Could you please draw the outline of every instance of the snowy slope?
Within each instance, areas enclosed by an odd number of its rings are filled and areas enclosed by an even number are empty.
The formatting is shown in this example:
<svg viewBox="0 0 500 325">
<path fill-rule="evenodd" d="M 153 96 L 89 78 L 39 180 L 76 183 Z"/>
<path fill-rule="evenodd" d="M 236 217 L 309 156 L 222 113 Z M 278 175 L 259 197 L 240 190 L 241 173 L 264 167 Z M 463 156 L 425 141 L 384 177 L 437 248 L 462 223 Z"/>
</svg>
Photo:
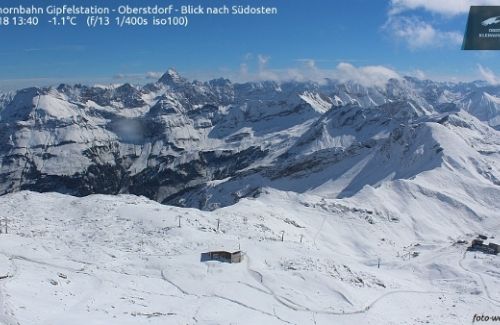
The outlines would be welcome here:
<svg viewBox="0 0 500 325">
<path fill-rule="evenodd" d="M 17 192 L 0 198 L 0 217 L 9 217 L 9 234 L 0 235 L 1 273 L 11 276 L 0 281 L 0 323 L 9 324 L 235 324 L 354 324 L 416 324 L 422 322 L 445 324 L 469 323 L 474 314 L 495 314 L 500 306 L 499 257 L 465 252 L 466 246 L 455 242 L 470 239 L 477 233 L 499 234 L 500 220 L 481 220 L 458 214 L 435 212 L 432 218 L 415 205 L 402 206 L 395 200 L 375 203 L 364 201 L 364 206 L 350 201 L 326 199 L 316 195 L 268 190 L 257 200 L 245 199 L 230 207 L 211 212 L 165 206 L 142 197 L 94 195 L 82 198 L 50 193 Z M 200 262 L 200 252 L 219 249 L 236 250 L 240 248 L 245 252 L 242 264 L 227 264 L 216 262 Z M 401 214 L 398 219 L 386 213 L 390 209 L 412 211 L 415 215 Z M 436 199 L 437 206 L 445 206 L 445 202 Z"/>
<path fill-rule="evenodd" d="M 378 145 L 392 132 L 405 132 L 405 126 L 439 118 L 452 112 L 465 111 L 492 127 L 497 128 L 499 88 L 475 83 L 443 83 L 407 78 L 391 80 L 384 86 L 369 87 L 354 83 L 329 80 L 322 84 L 310 82 L 279 82 L 267 81 L 236 84 L 226 79 L 217 79 L 207 82 L 189 81 L 170 68 L 157 82 L 140 87 L 127 84 L 106 86 L 61 85 L 55 88 L 30 88 L 19 91 L 4 102 L 0 123 L 0 193 L 9 193 L 25 189 L 39 191 L 55 191 L 80 196 L 95 193 L 111 194 L 128 193 L 143 195 L 160 202 L 182 205 L 201 191 L 210 191 L 214 182 L 244 177 L 253 171 L 271 168 L 273 173 L 289 165 L 289 160 L 283 161 L 283 157 L 305 159 L 334 161 L 360 152 L 359 145 L 364 146 L 363 158 L 355 162 L 360 167 L 369 156 L 377 156 Z M 338 179 L 339 171 L 326 174 L 325 181 Z M 225 199 L 214 203 L 218 207 L 235 201 Z M 193 207 L 210 208 L 195 201 Z M 250 187 L 242 195 L 253 195 Z"/>
<path fill-rule="evenodd" d="M 401 181 L 413 185 L 422 179 L 426 181 L 417 188 L 407 188 L 395 197 L 403 196 L 402 201 L 414 196 L 415 191 L 441 192 L 443 200 L 463 203 L 463 207 L 471 211 L 470 217 L 485 209 L 481 206 L 491 207 L 488 213 L 494 215 L 494 196 L 500 197 L 500 170 L 499 166 L 500 142 L 499 132 L 490 128 L 463 111 L 453 111 L 433 116 L 410 117 L 403 109 L 413 112 L 413 105 L 401 106 L 396 116 L 383 105 L 378 108 L 363 109 L 358 106 L 347 106 L 330 110 L 302 134 L 292 146 L 269 165 L 253 169 L 183 195 L 178 204 L 206 209 L 211 209 L 233 204 L 241 197 L 258 196 L 263 187 L 268 187 L 301 193 L 312 193 L 331 198 L 342 198 L 354 196 L 366 187 L 392 186 L 392 181 Z M 426 184 L 438 185 L 442 188 L 427 188 Z"/>
<path fill-rule="evenodd" d="M 385 86 L 367 87 L 354 83 L 329 80 L 324 83 L 267 81 L 235 84 L 228 80 L 188 81 L 171 68 L 155 83 L 140 87 L 127 84 L 108 86 L 61 85 L 56 88 L 27 88 L 3 101 L 0 124 L 0 220 L 8 218 L 8 234 L 0 233 L 0 324 L 252 324 L 458 324 L 469 323 L 474 314 L 496 314 L 500 305 L 499 257 L 465 252 L 467 242 L 480 233 L 498 237 L 500 226 L 500 132 L 498 128 L 500 88 L 473 83 L 444 83 L 406 78 L 389 81 Z M 202 251 L 243 249 L 245 256 L 241 265 L 199 261 Z"/>
<path fill-rule="evenodd" d="M 462 98 L 461 104 L 463 108 L 479 118 L 480 120 L 487 121 L 490 126 L 497 128 L 500 126 L 500 97 L 490 94 L 482 90 L 479 90 L 470 94 L 463 99 Z"/>
<path fill-rule="evenodd" d="M 0 113 L 6 105 L 12 100 L 13 94 L 11 93 L 0 93 Z"/>
</svg>

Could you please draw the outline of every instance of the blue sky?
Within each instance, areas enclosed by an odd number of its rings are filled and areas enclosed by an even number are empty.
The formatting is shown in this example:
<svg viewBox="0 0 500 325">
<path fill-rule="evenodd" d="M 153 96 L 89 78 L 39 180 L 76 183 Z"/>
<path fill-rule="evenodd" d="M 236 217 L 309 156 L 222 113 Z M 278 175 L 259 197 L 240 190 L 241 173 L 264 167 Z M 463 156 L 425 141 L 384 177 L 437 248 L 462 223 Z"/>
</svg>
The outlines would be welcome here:
<svg viewBox="0 0 500 325">
<path fill-rule="evenodd" d="M 486 79 L 493 83 L 499 82 L 500 66 L 500 52 L 461 51 L 460 47 L 467 18 L 468 6 L 472 4 L 500 4 L 499 0 L 252 0 L 194 0 L 190 1 L 170 1 L 174 4 L 230 5 L 235 4 L 277 6 L 280 13 L 276 16 L 208 16 L 190 17 L 189 27 L 112 27 L 92 29 L 83 26 L 77 27 L 56 28 L 44 23 L 38 27 L 0 27 L 0 88 L 12 88 L 61 82 L 106 83 L 113 82 L 146 82 L 172 66 L 190 78 L 205 79 L 222 76 L 241 81 L 248 79 L 313 79 L 328 76 L 347 78 L 353 75 L 362 78 L 368 73 L 410 75 L 441 80 L 461 80 Z M 129 0 L 121 3 L 140 6 L 166 3 L 161 1 Z M 90 4 L 89 1 L 68 0 L 64 1 L 54 0 L 49 4 Z M 45 6 L 50 2 L 33 0 L 22 3 Z M 1 6 L 18 5 L 20 1 L 2 0 Z M 109 4 L 118 2 L 113 0 L 100 2 Z"/>
</svg>

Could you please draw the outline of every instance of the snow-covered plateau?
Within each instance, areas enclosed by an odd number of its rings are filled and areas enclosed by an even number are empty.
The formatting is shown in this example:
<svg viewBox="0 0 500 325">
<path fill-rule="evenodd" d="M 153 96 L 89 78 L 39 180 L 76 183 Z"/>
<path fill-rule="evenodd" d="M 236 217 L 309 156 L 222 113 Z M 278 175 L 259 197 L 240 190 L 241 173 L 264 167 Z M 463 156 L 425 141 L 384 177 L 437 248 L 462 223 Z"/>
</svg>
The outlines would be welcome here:
<svg viewBox="0 0 500 325">
<path fill-rule="evenodd" d="M 352 82 L 255 82 L 235 84 L 224 78 L 205 82 L 187 80 L 171 69 L 155 83 L 145 85 L 97 86 L 67 85 L 45 88 L 30 88 L 0 97 L 0 325 L 137 324 L 472 324 L 474 315 L 500 316 L 500 256 L 466 249 L 480 233 L 487 242 L 500 244 L 500 87 L 480 83 L 445 83 L 407 78 L 389 80 L 385 86 L 366 87 Z M 202 252 L 242 250 L 241 264 L 201 260 Z"/>
</svg>

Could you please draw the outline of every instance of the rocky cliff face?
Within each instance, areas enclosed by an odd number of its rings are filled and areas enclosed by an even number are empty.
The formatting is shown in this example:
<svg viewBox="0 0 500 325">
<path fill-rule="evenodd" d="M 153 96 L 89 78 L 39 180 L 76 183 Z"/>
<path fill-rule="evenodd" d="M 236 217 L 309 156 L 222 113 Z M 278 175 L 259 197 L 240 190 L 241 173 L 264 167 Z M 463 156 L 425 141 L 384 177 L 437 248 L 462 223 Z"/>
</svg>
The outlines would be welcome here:
<svg viewBox="0 0 500 325">
<path fill-rule="evenodd" d="M 328 187 L 331 196 L 344 197 L 354 195 L 366 185 L 377 186 L 388 180 L 409 179 L 442 166 L 450 159 L 458 159 L 456 166 L 476 169 L 479 180 L 498 185 L 499 173 L 493 162 L 498 159 L 499 147 L 498 125 L 500 88 L 475 84 L 450 84 L 412 79 L 390 80 L 385 87 L 365 87 L 355 84 L 329 81 L 325 84 L 290 82 L 283 83 L 269 82 L 234 84 L 224 78 L 205 82 L 189 81 L 170 69 L 156 83 L 138 87 L 127 84 L 110 88 L 64 85 L 54 88 L 31 88 L 18 91 L 14 96 L 3 96 L 0 102 L 0 194 L 22 190 L 55 191 L 80 196 L 95 193 L 113 194 L 128 193 L 146 196 L 160 202 L 210 209 L 231 204 L 243 197 L 258 196 L 264 185 L 301 192 Z M 442 148 L 464 137 L 474 154 L 462 161 Z"/>
</svg>

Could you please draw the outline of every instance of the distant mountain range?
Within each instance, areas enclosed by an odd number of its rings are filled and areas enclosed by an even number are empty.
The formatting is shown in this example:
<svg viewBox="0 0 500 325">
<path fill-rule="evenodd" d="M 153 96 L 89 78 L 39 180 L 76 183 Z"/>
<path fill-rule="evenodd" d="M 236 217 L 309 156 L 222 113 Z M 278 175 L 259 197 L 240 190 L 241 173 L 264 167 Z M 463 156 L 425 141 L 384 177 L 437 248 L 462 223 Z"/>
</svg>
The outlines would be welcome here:
<svg viewBox="0 0 500 325">
<path fill-rule="evenodd" d="M 160 202 L 211 210 L 233 204 L 243 197 L 258 197 L 266 187 L 301 193 L 313 193 L 332 198 L 348 198 L 374 191 L 369 197 L 378 198 L 377 188 L 385 188 L 384 195 L 393 192 L 406 198 L 432 191 L 443 202 L 469 209 L 480 217 L 481 204 L 500 196 L 500 168 L 498 164 L 500 151 L 500 87 L 480 83 L 445 83 L 408 77 L 389 80 L 385 86 L 366 87 L 352 82 L 342 83 L 328 79 L 324 83 L 304 82 L 266 82 L 233 83 L 225 78 L 206 82 L 188 81 L 171 68 L 157 82 L 138 87 L 128 84 L 106 87 L 62 84 L 52 88 L 30 88 L 0 96 L 0 194 L 24 190 L 53 191 L 80 196 L 96 193 L 110 194 L 127 193 L 142 195 Z"/>
</svg>

